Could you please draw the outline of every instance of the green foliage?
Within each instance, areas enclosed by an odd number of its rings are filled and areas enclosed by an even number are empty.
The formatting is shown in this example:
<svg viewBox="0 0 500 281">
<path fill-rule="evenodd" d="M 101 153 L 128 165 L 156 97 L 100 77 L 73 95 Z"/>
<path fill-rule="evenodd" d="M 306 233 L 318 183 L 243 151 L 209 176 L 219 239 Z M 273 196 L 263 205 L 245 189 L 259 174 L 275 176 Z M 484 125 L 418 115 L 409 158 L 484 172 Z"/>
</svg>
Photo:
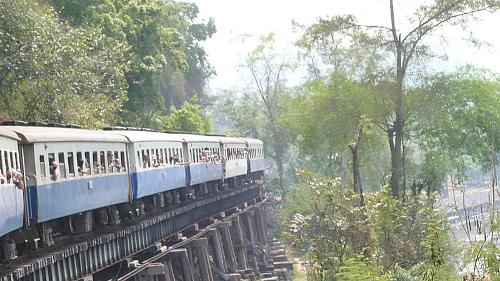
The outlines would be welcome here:
<svg viewBox="0 0 500 281">
<path fill-rule="evenodd" d="M 409 198 L 405 201 L 393 197 L 390 189 L 386 187 L 377 193 L 364 195 L 365 205 L 360 205 L 361 196 L 349 190 L 343 189 L 338 179 L 319 178 L 310 173 L 300 172 L 301 184 L 289 193 L 280 216 L 280 224 L 285 231 L 282 237 L 296 248 L 307 254 L 311 264 L 308 273 L 311 280 L 451 280 L 456 277 L 452 271 L 449 232 L 444 218 L 434 205 L 435 195 L 422 195 Z"/>
<path fill-rule="evenodd" d="M 382 275 L 382 270 L 373 262 L 365 259 L 359 256 L 355 256 L 346 260 L 344 265 L 339 268 L 339 272 L 335 276 L 336 280 L 341 281 L 380 281 L 391 281 L 390 274 L 386 274 Z"/>
<path fill-rule="evenodd" d="M 199 105 L 198 100 L 195 96 L 188 101 L 181 107 L 177 109 L 173 108 L 169 116 L 158 116 L 156 120 L 160 130 L 179 131 L 199 133 L 203 134 L 211 132 L 211 125 L 209 120 L 203 116 L 203 108 Z"/>
<path fill-rule="evenodd" d="M 381 102 L 378 108 L 385 115 L 376 122 L 387 136 L 391 157 L 391 186 L 394 197 L 406 196 L 405 145 L 412 135 L 411 124 L 415 122 L 414 116 L 426 112 L 426 98 L 420 95 L 426 91 L 419 91 L 419 87 L 423 85 L 420 74 L 425 73 L 429 60 L 437 57 L 425 39 L 445 25 L 461 25 L 466 29 L 466 23 L 479 13 L 484 11 L 495 12 L 500 8 L 498 1 L 494 0 L 463 1 L 445 0 L 427 1 L 418 5 L 406 22 L 402 22 L 397 4 L 389 0 L 387 25 L 369 24 L 361 23 L 352 15 L 333 16 L 319 19 L 316 23 L 303 28 L 303 37 L 296 43 L 312 61 L 312 75 L 317 76 L 321 73 L 315 65 L 315 58 L 319 56 L 328 67 L 326 71 L 342 72 L 359 81 L 368 81 L 378 88 L 384 88 L 386 95 L 380 97 Z"/>
<path fill-rule="evenodd" d="M 115 39 L 130 47 L 129 55 L 130 69 L 125 73 L 128 84 L 128 100 L 125 106 L 127 110 L 122 113 L 122 122 L 129 125 L 146 127 L 151 126 L 155 116 L 165 112 L 165 108 L 174 105 L 180 106 L 185 100 L 194 95 L 202 95 L 205 81 L 213 72 L 206 59 L 206 55 L 199 43 L 212 36 L 215 31 L 215 27 L 211 19 L 206 23 L 196 22 L 198 11 L 196 4 L 167 1 L 149 0 L 145 1 L 127 0 L 128 1 L 110 0 L 84 1 L 65 0 L 52 0 L 51 2 L 64 18 L 68 20 L 72 25 L 89 29 L 95 29 L 107 37 Z"/>
<path fill-rule="evenodd" d="M 368 171 L 370 165 L 376 166 L 376 173 L 383 173 L 387 169 L 370 152 L 384 149 L 381 135 L 376 130 L 374 121 L 380 113 L 377 103 L 377 94 L 368 83 L 364 83 L 348 78 L 344 73 L 335 72 L 326 78 L 317 78 L 296 89 L 293 97 L 287 101 L 287 111 L 283 118 L 291 134 L 296 140 L 302 157 L 310 157 L 315 164 L 314 171 L 327 176 L 339 176 L 347 183 L 351 178 L 345 178 L 345 169 L 352 173 L 353 153 L 358 153 L 361 169 Z M 378 181 L 374 184 L 368 183 L 371 189 L 378 188 Z"/>
<path fill-rule="evenodd" d="M 122 108 L 122 104 L 126 101 L 126 82 L 124 73 L 129 68 L 124 54 L 127 49 L 125 45 L 104 36 L 92 29 L 84 29 L 72 28 L 60 22 L 52 9 L 33 0 L 24 0 L 20 1 L 0 1 L 0 52 L 0 92 L 1 98 L 0 109 L 8 114 L 10 118 L 31 121 L 44 121 L 74 123 L 93 128 L 101 127 L 115 121 Z"/>
<path fill-rule="evenodd" d="M 478 69 L 468 66 L 450 74 L 438 74 L 430 79 L 430 89 L 435 95 L 433 108 L 439 108 L 430 120 L 424 118 L 423 127 L 420 131 L 427 141 L 446 150 L 449 154 L 456 158 L 467 156 L 472 157 L 476 162 L 485 167 L 491 165 L 491 156 L 494 148 L 496 153 L 500 152 L 499 146 L 494 144 L 500 143 L 500 112 L 498 108 L 500 101 L 500 77 L 496 74 L 482 69 Z"/>
</svg>

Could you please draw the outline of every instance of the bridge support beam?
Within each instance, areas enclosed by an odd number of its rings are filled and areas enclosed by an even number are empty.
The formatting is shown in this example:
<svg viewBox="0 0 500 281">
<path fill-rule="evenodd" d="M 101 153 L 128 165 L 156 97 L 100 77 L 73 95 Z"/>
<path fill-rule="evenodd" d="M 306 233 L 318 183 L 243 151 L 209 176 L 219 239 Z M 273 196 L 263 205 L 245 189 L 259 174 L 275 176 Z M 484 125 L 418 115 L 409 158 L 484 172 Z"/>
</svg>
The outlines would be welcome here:
<svg viewBox="0 0 500 281">
<path fill-rule="evenodd" d="M 179 271 L 182 272 L 182 276 L 184 281 L 194 281 L 193 272 L 192 270 L 190 260 L 189 262 L 188 252 L 186 248 L 181 248 L 183 249 L 175 249 L 171 251 L 167 257 L 171 260 L 174 259 L 179 261 L 180 262 L 180 266 Z"/>
<path fill-rule="evenodd" d="M 243 214 L 243 221 L 246 226 L 245 228 L 246 230 L 247 246 L 248 260 L 247 258 L 248 264 L 254 271 L 258 273 L 259 272 L 256 253 L 255 232 L 254 233 L 255 226 L 253 220 L 254 211 L 252 210 L 247 213 Z"/>
<path fill-rule="evenodd" d="M 230 223 L 228 222 L 224 222 L 219 225 L 218 230 L 222 239 L 224 254 L 226 258 L 227 266 L 228 270 L 231 272 L 237 272 L 237 263 L 233 244 L 231 234 L 229 229 L 230 225 Z"/>
<path fill-rule="evenodd" d="M 211 229 L 208 234 L 212 247 L 213 251 L 214 259 L 218 269 L 225 273 L 228 271 L 225 259 L 224 252 L 220 235 L 217 229 Z"/>
<path fill-rule="evenodd" d="M 193 248 L 198 259 L 198 263 L 200 268 L 201 276 L 202 281 L 213 281 L 212 271 L 210 265 L 209 261 L 208 246 L 208 242 L 207 238 L 200 238 L 202 239 L 197 239 L 195 240 L 191 243 Z"/>
<path fill-rule="evenodd" d="M 237 255 L 238 261 L 238 268 L 241 270 L 247 270 L 248 266 L 247 265 L 247 255 L 245 239 L 243 235 L 242 225 L 240 220 L 240 216 L 236 216 L 232 221 L 232 226 L 235 239 L 234 238 L 235 243 L 234 244 Z"/>
</svg>

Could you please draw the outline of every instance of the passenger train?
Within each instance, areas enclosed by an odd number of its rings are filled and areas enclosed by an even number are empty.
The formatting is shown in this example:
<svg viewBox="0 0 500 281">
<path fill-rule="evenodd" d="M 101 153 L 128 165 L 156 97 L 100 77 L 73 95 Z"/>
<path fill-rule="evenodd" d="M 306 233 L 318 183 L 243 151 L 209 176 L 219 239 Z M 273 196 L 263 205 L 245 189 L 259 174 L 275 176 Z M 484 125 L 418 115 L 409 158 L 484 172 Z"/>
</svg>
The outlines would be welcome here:
<svg viewBox="0 0 500 281">
<path fill-rule="evenodd" d="M 16 258 L 16 249 L 34 248 L 42 246 L 51 246 L 58 237 L 73 233 L 90 232 L 95 226 L 118 225 L 131 218 L 225 189 L 263 179 L 265 166 L 264 159 L 263 142 L 256 139 L 174 133 L 163 133 L 124 127 L 113 127 L 102 130 L 88 130 L 65 126 L 34 126 L 6 123 L 0 127 L 0 251 L 4 260 Z"/>
</svg>

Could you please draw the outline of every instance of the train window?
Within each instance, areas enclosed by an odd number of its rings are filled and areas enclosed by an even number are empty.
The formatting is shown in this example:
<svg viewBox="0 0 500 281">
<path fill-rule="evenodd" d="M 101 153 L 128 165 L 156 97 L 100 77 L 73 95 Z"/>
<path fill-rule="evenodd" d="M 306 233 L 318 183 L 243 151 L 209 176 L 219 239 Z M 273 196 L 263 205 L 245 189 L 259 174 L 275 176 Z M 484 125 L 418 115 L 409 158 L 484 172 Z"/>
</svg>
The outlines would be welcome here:
<svg viewBox="0 0 500 281">
<path fill-rule="evenodd" d="M 69 177 L 74 177 L 75 175 L 74 158 L 72 151 L 67 153 L 68 169 L 68 173 Z"/>
<path fill-rule="evenodd" d="M 77 152 L 76 155 L 77 170 L 78 174 L 79 177 L 83 176 L 87 174 L 85 162 L 82 155 L 82 152 Z"/>
<path fill-rule="evenodd" d="M 83 162 L 84 160 L 84 166 L 85 170 L 87 173 L 88 174 L 92 174 L 92 172 L 90 168 L 91 167 L 90 164 L 91 160 L 90 156 L 90 152 L 84 152 L 84 157 Z"/>
<path fill-rule="evenodd" d="M 112 169 L 114 173 L 119 173 L 122 167 L 120 160 L 120 153 L 119 155 L 118 151 L 114 151 L 113 154 L 113 158 L 111 164 Z"/>
<path fill-rule="evenodd" d="M 139 150 L 137 152 L 136 166 L 138 167 L 142 167 L 141 154 Z"/>
<path fill-rule="evenodd" d="M 65 153 L 62 152 L 58 153 L 58 164 L 60 176 L 62 178 L 66 178 L 66 174 L 65 159 L 64 154 Z"/>
<path fill-rule="evenodd" d="M 44 155 L 40 155 L 39 157 L 39 161 L 40 177 L 43 179 L 47 178 L 46 177 L 45 163 L 45 159 Z"/>
<path fill-rule="evenodd" d="M 109 173 L 113 173 L 114 164 L 115 162 L 114 155 L 112 151 L 107 151 L 106 154 L 106 162 L 107 172 Z"/>
<path fill-rule="evenodd" d="M 143 168 L 147 168 L 150 167 L 150 163 L 149 152 L 148 150 L 142 150 Z"/>
<path fill-rule="evenodd" d="M 5 172 L 6 174 L 10 166 L 9 164 L 8 157 L 8 153 L 9 152 L 5 151 L 3 153 L 3 161 L 4 161 L 3 163 L 5 167 Z"/>
<path fill-rule="evenodd" d="M 93 151 L 92 154 L 92 166 L 93 174 L 100 174 L 100 167 L 99 156 L 97 151 Z"/>
<path fill-rule="evenodd" d="M 54 153 L 49 153 L 48 156 L 49 170 L 51 179 L 55 181 L 57 178 L 59 173 L 58 172 L 58 168 L 59 166 L 56 160 L 55 155 Z"/>
<path fill-rule="evenodd" d="M 107 169 L 105 168 L 107 167 L 106 162 L 106 155 L 104 151 L 100 151 L 99 154 L 99 172 L 105 174 Z"/>
<path fill-rule="evenodd" d="M 120 151 L 120 160 L 121 168 L 121 172 L 126 172 L 125 156 L 125 152 L 124 151 Z"/>
<path fill-rule="evenodd" d="M 16 168 L 15 166 L 15 162 L 13 156 L 13 152 L 9 152 L 10 167 L 11 169 L 15 169 Z"/>
</svg>

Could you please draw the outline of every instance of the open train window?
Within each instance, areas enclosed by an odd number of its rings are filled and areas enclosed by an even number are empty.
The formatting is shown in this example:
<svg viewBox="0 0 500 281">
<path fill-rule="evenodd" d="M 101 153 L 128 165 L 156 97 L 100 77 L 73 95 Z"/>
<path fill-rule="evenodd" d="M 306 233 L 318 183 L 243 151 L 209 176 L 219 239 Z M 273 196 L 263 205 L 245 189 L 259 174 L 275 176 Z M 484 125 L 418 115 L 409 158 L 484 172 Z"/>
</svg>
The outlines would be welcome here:
<svg viewBox="0 0 500 281">
<path fill-rule="evenodd" d="M 111 172 L 115 172 L 117 173 L 121 171 L 121 164 L 118 151 L 114 151 L 111 156 L 111 160 L 108 155 L 108 164 L 111 168 Z M 111 161 L 111 164 L 110 162 Z"/>
<path fill-rule="evenodd" d="M 67 153 L 68 167 L 68 173 L 69 177 L 74 177 L 75 175 L 74 158 L 72 151 Z"/>
<path fill-rule="evenodd" d="M 142 167 L 141 154 L 139 150 L 137 152 L 136 166 L 139 167 L 143 168 Z"/>
<path fill-rule="evenodd" d="M 58 162 L 60 177 L 62 178 L 66 178 L 66 174 L 65 159 L 64 154 L 65 153 L 62 152 L 58 153 Z"/>
<path fill-rule="evenodd" d="M 115 165 L 114 155 L 112 151 L 107 151 L 106 156 L 106 162 L 107 172 L 109 173 L 113 173 L 114 163 Z"/>
<path fill-rule="evenodd" d="M 50 176 L 52 180 L 57 180 L 58 175 L 59 177 L 59 172 L 57 171 L 59 166 L 55 157 L 55 154 L 53 153 L 49 153 L 48 156 L 48 160 Z"/>
<path fill-rule="evenodd" d="M 106 166 L 107 168 L 106 161 L 106 155 L 104 151 L 100 151 L 99 154 L 99 169 L 101 173 L 105 174 L 106 172 Z"/>
<path fill-rule="evenodd" d="M 84 176 L 86 173 L 86 167 L 85 162 L 83 159 L 82 152 L 77 152 L 76 154 L 76 158 L 77 168 L 78 176 Z"/>
<path fill-rule="evenodd" d="M 93 151 L 92 154 L 92 166 L 93 174 L 100 174 L 100 166 L 99 155 L 97 151 Z"/>
<path fill-rule="evenodd" d="M 45 161 L 45 157 L 44 155 L 40 155 L 39 157 L 39 161 L 40 177 L 43 179 L 47 178 L 46 177 L 46 172 L 45 168 L 46 170 Z"/>
<path fill-rule="evenodd" d="M 11 164 L 10 168 L 12 169 L 16 169 L 15 164 L 15 162 L 13 156 L 13 152 L 9 152 L 10 166 Z"/>
<path fill-rule="evenodd" d="M 5 169 L 4 173 L 5 172 L 6 174 L 8 170 L 10 165 L 9 166 L 8 157 L 8 153 L 7 151 L 3 151 L 3 162 Z"/>
<path fill-rule="evenodd" d="M 124 151 L 120 151 L 120 161 L 121 167 L 120 171 L 123 172 L 127 171 L 126 170 L 125 159 L 125 153 Z"/>
</svg>

